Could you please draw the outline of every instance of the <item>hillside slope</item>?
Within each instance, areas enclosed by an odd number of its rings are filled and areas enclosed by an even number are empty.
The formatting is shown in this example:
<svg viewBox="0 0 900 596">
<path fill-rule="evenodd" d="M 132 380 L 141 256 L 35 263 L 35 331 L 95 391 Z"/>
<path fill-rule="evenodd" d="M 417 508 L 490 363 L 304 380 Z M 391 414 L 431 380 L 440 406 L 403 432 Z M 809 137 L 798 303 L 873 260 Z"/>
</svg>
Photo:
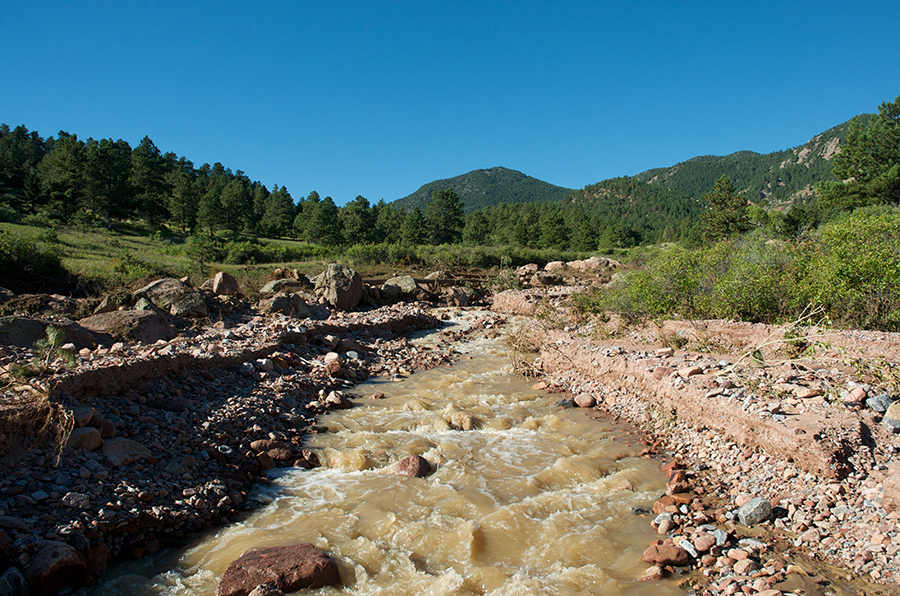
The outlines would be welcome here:
<svg viewBox="0 0 900 596">
<path fill-rule="evenodd" d="M 735 188 L 753 202 L 767 201 L 774 207 L 805 202 L 815 195 L 814 184 L 832 179 L 832 158 L 839 150 L 840 144 L 845 142 L 849 125 L 847 121 L 818 135 L 806 143 L 795 148 L 764 154 L 747 151 L 741 151 L 724 156 L 699 156 L 670 167 L 653 169 L 637 174 L 634 178 L 698 199 L 711 190 L 716 180 L 723 175 L 730 177 Z"/>
</svg>

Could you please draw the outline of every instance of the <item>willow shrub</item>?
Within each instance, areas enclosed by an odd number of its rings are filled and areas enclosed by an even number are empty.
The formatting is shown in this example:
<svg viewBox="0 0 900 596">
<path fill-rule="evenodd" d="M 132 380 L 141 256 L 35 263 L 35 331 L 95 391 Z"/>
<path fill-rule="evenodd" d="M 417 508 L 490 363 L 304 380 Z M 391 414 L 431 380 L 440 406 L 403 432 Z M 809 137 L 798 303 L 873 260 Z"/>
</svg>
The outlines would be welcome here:
<svg viewBox="0 0 900 596">
<path fill-rule="evenodd" d="M 891 331 L 900 331 L 900 209 L 880 207 L 859 210 L 832 221 L 801 240 L 798 249 L 801 254 L 801 271 L 802 281 L 798 288 L 801 299 L 824 307 L 834 323 L 844 326 Z"/>
<path fill-rule="evenodd" d="M 713 246 L 694 250 L 679 248 L 653 256 L 644 266 L 630 272 L 602 291 L 602 299 L 579 297 L 576 302 L 599 309 L 617 312 L 632 320 L 667 317 L 698 318 L 726 318 L 758 322 L 774 322 L 797 313 L 797 301 L 791 289 L 796 285 L 795 253 L 784 243 L 766 242 L 763 238 L 752 236 L 740 240 L 723 242 Z"/>
</svg>

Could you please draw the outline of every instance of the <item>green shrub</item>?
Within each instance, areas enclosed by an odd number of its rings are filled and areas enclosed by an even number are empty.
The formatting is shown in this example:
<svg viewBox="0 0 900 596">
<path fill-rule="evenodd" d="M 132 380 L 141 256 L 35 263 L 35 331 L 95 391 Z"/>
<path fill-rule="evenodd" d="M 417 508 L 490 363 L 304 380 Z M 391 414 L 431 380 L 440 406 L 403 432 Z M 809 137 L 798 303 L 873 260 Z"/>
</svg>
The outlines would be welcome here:
<svg viewBox="0 0 900 596">
<path fill-rule="evenodd" d="M 869 208 L 835 219 L 801 240 L 800 249 L 803 255 L 801 292 L 804 299 L 816 305 L 824 306 L 832 321 L 840 325 L 893 331 L 900 330 L 900 211 L 896 208 Z"/>
<path fill-rule="evenodd" d="M 67 273 L 63 266 L 59 255 L 53 250 L 38 242 L 5 232 L 0 232 L 0 280 L 5 285 L 18 285 L 32 281 L 37 277 L 61 277 Z"/>
</svg>

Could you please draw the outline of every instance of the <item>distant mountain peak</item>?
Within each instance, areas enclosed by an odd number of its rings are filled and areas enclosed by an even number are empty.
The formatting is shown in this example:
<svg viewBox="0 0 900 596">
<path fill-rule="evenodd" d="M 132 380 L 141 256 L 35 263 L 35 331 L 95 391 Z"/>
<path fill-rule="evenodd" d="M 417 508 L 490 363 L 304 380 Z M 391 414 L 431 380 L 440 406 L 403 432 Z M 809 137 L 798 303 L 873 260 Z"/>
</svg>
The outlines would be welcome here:
<svg viewBox="0 0 900 596">
<path fill-rule="evenodd" d="M 573 189 L 559 187 L 529 176 L 519 171 L 499 166 L 475 170 L 452 178 L 437 180 L 424 185 L 412 194 L 392 202 L 397 208 L 408 210 L 417 206 L 422 209 L 431 196 L 432 191 L 450 188 L 460 197 L 466 212 L 503 203 L 526 203 L 558 200 L 571 193 Z"/>
</svg>

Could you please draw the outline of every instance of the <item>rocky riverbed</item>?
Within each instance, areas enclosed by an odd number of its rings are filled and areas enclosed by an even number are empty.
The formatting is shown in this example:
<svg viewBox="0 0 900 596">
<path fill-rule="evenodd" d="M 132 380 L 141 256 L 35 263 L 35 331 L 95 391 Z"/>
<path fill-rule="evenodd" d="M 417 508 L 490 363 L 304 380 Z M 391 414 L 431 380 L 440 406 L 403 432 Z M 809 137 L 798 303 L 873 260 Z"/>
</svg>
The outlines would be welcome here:
<svg viewBox="0 0 900 596">
<path fill-rule="evenodd" d="M 210 287 L 200 298 L 179 287 L 185 299 L 171 300 L 154 284 L 135 293 L 129 306 L 102 303 L 97 315 L 72 324 L 73 301 L 59 295 L 32 300 L 46 310 L 40 317 L 11 317 L 0 326 L 4 387 L 0 415 L 0 594 L 49 594 L 93 581 L 113 558 L 141 557 L 206 529 L 234 521 L 254 506 L 250 488 L 268 482 L 265 472 L 276 466 L 316 466 L 316 456 L 304 449 L 303 434 L 318 432 L 317 415 L 352 405 L 354 384 L 373 375 L 398 377 L 453 361 L 460 333 L 448 329 L 435 349 L 414 348 L 407 340 L 409 333 L 442 326 L 431 304 L 408 302 L 379 307 L 379 298 L 415 300 L 417 289 L 365 288 L 318 287 L 314 296 L 300 293 L 311 281 L 286 280 L 256 307 Z M 702 594 L 895 594 L 900 580 L 900 467 L 891 364 L 900 357 L 900 336 L 850 332 L 807 337 L 817 348 L 810 357 L 781 358 L 782 343 L 767 343 L 779 330 L 722 322 L 668 323 L 658 328 L 633 329 L 568 318 L 564 302 L 571 288 L 501 293 L 493 299 L 494 312 L 538 316 L 513 342 L 516 350 L 529 343 L 540 355 L 522 370 L 538 376 L 537 387 L 561 393 L 562 405 L 586 407 L 636 423 L 647 433 L 647 456 L 660 456 L 670 476 L 669 491 L 645 514 L 661 538 L 645 552 L 648 582 L 668 574 L 684 575 L 686 588 Z M 32 346 L 50 324 L 65 331 L 69 343 L 58 350 Z M 487 313 L 469 332 L 495 333 L 504 317 Z M 342 312 L 350 290 L 355 304 L 369 296 L 364 311 Z M 13 365 L 30 362 L 37 376 L 11 375 Z M 469 301 L 463 289 L 448 293 L 450 304 Z"/>
<path fill-rule="evenodd" d="M 359 312 L 330 311 L 319 305 L 320 320 L 276 314 L 264 315 L 251 307 L 211 326 L 193 325 L 169 340 L 159 339 L 151 343 L 119 341 L 79 349 L 71 364 L 60 356 L 48 357 L 39 375 L 29 378 L 9 374 L 14 363 L 34 363 L 41 350 L 8 343 L 3 348 L 4 377 L 8 381 L 3 394 L 0 475 L 0 594 L 53 594 L 62 589 L 83 585 L 102 575 L 110 559 L 141 556 L 180 542 L 202 530 L 233 521 L 258 504 L 248 501 L 251 486 L 268 483 L 265 472 L 276 466 L 316 466 L 317 456 L 303 449 L 303 435 L 317 432 L 317 416 L 365 397 L 352 393 L 353 385 L 374 375 L 396 378 L 452 361 L 458 333 L 449 331 L 436 349 L 412 347 L 406 339 L 415 331 L 439 328 L 442 320 L 422 304 L 401 303 Z M 70 321 L 57 317 L 12 317 L 4 321 L 4 332 L 11 337 L 36 320 L 72 329 Z"/>
<path fill-rule="evenodd" d="M 575 321 L 564 316 L 567 290 L 509 291 L 495 297 L 494 310 L 527 315 L 544 308 L 544 313 L 519 338 L 540 353 L 531 372 L 540 378 L 535 386 L 576 396 L 571 405 L 591 407 L 641 425 L 668 466 L 670 487 L 647 516 L 660 535 L 659 545 L 649 545 L 647 580 L 669 573 L 688 573 L 685 585 L 701 594 L 897 593 L 900 580 L 900 443 L 890 364 L 897 358 L 900 335 L 802 328 L 804 336 L 814 344 L 806 354 L 785 355 L 784 329 L 724 322 L 669 323 L 660 327 L 625 328 L 609 322 Z"/>
</svg>

